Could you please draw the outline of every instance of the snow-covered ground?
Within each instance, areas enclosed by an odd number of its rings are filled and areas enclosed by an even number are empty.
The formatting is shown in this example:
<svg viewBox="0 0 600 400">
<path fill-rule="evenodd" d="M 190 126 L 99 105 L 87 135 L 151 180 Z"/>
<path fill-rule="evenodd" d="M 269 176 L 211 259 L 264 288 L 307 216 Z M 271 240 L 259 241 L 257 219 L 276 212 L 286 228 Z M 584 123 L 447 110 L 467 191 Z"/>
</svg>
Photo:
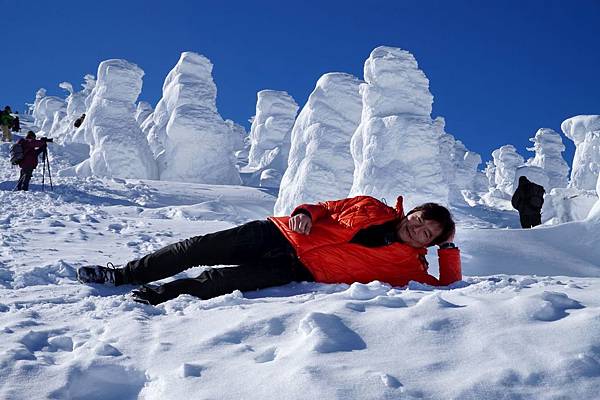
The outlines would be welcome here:
<svg viewBox="0 0 600 400">
<path fill-rule="evenodd" d="M 76 282 L 75 269 L 84 264 L 122 263 L 180 239 L 225 228 L 271 215 L 276 198 L 257 188 L 154 181 L 53 176 L 54 191 L 41 192 L 41 166 L 36 170 L 30 192 L 12 192 L 19 171 L 8 164 L 8 144 L 1 144 L 0 159 L 0 399 L 380 399 L 590 399 L 597 398 L 600 376 L 600 249 L 582 221 L 521 231 L 516 212 L 478 206 L 452 209 L 460 224 L 456 240 L 462 251 L 464 280 L 448 288 L 435 288 L 415 283 L 396 289 L 382 283 L 335 285 L 300 283 L 249 293 L 236 292 L 207 301 L 184 295 L 157 307 L 135 304 L 127 294 L 133 287 L 84 286 Z M 432 271 L 436 270 L 435 249 L 429 255 Z M 203 267 L 198 267 L 181 274 L 195 276 Z M 62 162 L 58 156 L 51 160 L 53 168 Z M 57 144 L 49 152 L 61 155 Z"/>
</svg>

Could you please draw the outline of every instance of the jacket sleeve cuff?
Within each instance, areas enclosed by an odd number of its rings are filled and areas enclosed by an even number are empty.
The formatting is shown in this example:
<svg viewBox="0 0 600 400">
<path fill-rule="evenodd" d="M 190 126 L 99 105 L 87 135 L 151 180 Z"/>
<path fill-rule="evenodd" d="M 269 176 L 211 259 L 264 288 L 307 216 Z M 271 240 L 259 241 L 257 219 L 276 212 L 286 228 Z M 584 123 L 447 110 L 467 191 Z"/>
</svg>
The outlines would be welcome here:
<svg viewBox="0 0 600 400">
<path fill-rule="evenodd" d="M 320 205 L 303 204 L 296 207 L 290 216 L 298 215 L 296 214 L 302 213 L 310 216 L 313 223 L 314 222 L 326 214 L 326 208 Z"/>
</svg>

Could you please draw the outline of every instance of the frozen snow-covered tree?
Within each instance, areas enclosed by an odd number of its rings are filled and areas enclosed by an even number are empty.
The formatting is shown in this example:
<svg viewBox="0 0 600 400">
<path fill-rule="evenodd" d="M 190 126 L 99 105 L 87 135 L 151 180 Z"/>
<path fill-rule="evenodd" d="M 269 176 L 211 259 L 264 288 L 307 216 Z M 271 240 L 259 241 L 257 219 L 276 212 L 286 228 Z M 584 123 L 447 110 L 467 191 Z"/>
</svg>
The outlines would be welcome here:
<svg viewBox="0 0 600 400">
<path fill-rule="evenodd" d="M 289 214 L 297 204 L 347 197 L 352 185 L 354 165 L 350 151 L 350 140 L 360 121 L 362 105 L 362 101 L 359 91 L 360 80 L 354 76 L 342 73 L 329 73 L 321 77 L 295 122 L 291 136 L 291 146 L 287 168 L 283 177 L 274 211 L 276 215 Z"/>
<path fill-rule="evenodd" d="M 383 46 L 374 49 L 364 65 L 364 83 L 360 88 L 363 106 L 361 121 L 351 140 L 351 151 L 355 162 L 354 179 L 350 195 L 367 194 L 393 202 L 398 194 L 405 195 L 405 208 L 408 209 L 417 204 L 427 201 L 448 202 L 448 185 L 444 178 L 439 150 L 440 139 L 444 132 L 444 122 L 442 118 L 431 119 L 433 97 L 429 90 L 429 82 L 412 54 L 401 49 Z"/>
<path fill-rule="evenodd" d="M 575 153 L 573 161 L 569 186 L 584 190 L 595 190 L 596 185 L 600 169 L 600 115 L 580 115 L 565 120 L 561 125 L 561 129 L 566 136 L 573 141 L 576 147 Z"/>
<path fill-rule="evenodd" d="M 139 101 L 137 105 L 136 110 L 134 117 L 135 117 L 137 123 L 141 126 L 142 124 L 150 114 L 152 114 L 153 110 L 152 106 L 147 102 L 143 101 Z"/>
<path fill-rule="evenodd" d="M 241 184 L 241 179 L 235 166 L 234 149 L 234 133 L 217 112 L 216 103 L 217 88 L 212 78 L 212 64 L 208 58 L 194 52 L 183 52 L 176 66 L 168 73 L 163 86 L 163 96 L 157 105 L 153 115 L 154 126 L 150 127 L 148 138 L 159 161 L 160 179 L 168 180 L 214 184 Z"/>
<path fill-rule="evenodd" d="M 516 169 L 524 164 L 524 158 L 518 154 L 516 149 L 513 145 L 505 145 L 493 151 L 492 155 L 495 167 L 495 171 L 494 182 L 497 189 L 511 197 L 515 190 L 514 183 Z"/>
<path fill-rule="evenodd" d="M 562 156 L 565 147 L 559 134 L 551 129 L 545 128 L 541 128 L 536 132 L 535 137 L 529 139 L 535 145 L 527 150 L 535 152 L 535 157 L 529 161 L 530 165 L 542 168 L 549 177 L 549 188 L 563 188 L 567 186 L 568 182 L 568 176 L 569 168 L 566 162 Z"/>
<path fill-rule="evenodd" d="M 83 135 L 90 147 L 90 159 L 81 164 L 76 170 L 81 175 L 92 174 L 98 176 L 153 179 L 158 177 L 157 168 L 147 143 L 135 119 L 135 103 L 142 87 L 143 70 L 134 64 L 122 59 L 114 59 L 101 62 L 98 68 L 98 79 L 94 88 L 87 116 L 82 125 Z"/>
<path fill-rule="evenodd" d="M 256 113 L 251 126 L 250 135 L 251 148 L 249 153 L 248 168 L 259 170 L 267 168 L 276 170 L 282 175 L 286 169 L 290 145 L 290 136 L 296 115 L 299 107 L 291 96 L 285 91 L 263 90 L 257 93 Z"/>
</svg>

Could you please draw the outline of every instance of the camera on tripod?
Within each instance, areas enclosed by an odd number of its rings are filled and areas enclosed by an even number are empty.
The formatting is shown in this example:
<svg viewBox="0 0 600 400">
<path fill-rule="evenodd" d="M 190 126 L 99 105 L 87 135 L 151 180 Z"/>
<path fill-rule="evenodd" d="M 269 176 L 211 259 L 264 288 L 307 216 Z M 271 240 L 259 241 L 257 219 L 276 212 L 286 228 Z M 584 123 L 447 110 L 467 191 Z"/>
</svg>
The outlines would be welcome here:
<svg viewBox="0 0 600 400">
<path fill-rule="evenodd" d="M 53 138 L 43 137 L 41 137 L 40 140 L 46 142 L 51 142 L 51 143 L 53 142 Z"/>
</svg>

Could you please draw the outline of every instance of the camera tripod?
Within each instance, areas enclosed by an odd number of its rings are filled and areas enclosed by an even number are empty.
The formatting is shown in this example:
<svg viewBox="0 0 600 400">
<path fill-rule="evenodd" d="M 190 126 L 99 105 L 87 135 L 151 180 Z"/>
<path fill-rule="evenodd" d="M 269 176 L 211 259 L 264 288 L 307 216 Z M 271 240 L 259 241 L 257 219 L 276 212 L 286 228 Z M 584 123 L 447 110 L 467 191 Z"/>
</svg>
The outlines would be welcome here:
<svg viewBox="0 0 600 400">
<path fill-rule="evenodd" d="M 48 154 L 47 149 L 45 147 L 42 153 L 43 168 L 42 183 L 42 191 L 44 191 L 45 175 L 46 168 L 47 168 L 49 179 L 51 190 L 53 190 L 53 186 L 52 181 L 50 166 L 48 158 Z"/>
</svg>

